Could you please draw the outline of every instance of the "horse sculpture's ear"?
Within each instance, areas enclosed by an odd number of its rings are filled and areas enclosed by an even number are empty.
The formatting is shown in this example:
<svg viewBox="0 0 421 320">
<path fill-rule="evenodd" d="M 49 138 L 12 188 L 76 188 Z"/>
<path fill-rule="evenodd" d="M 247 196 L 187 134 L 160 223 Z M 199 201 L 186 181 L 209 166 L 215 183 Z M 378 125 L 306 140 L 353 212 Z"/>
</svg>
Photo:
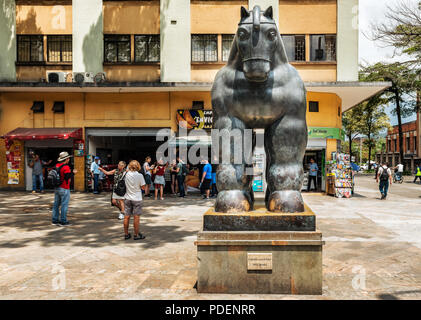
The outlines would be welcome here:
<svg viewBox="0 0 421 320">
<path fill-rule="evenodd" d="M 242 5 L 241 7 L 241 19 L 244 19 L 250 16 L 250 14 Z"/>
<path fill-rule="evenodd" d="M 269 6 L 265 11 L 263 15 L 268 18 L 273 20 L 273 10 L 272 6 Z"/>
</svg>

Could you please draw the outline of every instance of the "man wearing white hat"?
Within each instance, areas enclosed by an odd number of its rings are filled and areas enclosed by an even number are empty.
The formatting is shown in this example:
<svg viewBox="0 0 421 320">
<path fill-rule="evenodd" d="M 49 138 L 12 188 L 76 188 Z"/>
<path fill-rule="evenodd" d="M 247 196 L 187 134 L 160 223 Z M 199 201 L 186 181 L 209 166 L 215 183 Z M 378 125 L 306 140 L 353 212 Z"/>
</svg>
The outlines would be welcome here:
<svg viewBox="0 0 421 320">
<path fill-rule="evenodd" d="M 59 155 L 58 162 L 55 169 L 58 173 L 60 177 L 60 184 L 55 190 L 55 196 L 52 215 L 52 223 L 56 225 L 59 224 L 64 226 L 70 224 L 67 220 L 67 212 L 70 199 L 70 186 L 71 180 L 77 172 L 76 168 L 73 171 L 73 173 L 68 164 L 70 160 L 71 155 L 66 152 L 61 152 Z M 61 214 L 59 220 L 59 210 L 61 206 Z"/>
</svg>

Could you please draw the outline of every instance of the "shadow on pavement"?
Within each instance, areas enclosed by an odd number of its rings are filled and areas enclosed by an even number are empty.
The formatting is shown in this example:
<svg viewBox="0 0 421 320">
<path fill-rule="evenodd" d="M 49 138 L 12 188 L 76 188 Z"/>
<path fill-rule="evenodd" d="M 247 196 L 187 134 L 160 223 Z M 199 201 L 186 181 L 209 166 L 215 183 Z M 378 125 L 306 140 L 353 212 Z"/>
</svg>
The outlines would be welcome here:
<svg viewBox="0 0 421 320">
<path fill-rule="evenodd" d="M 39 242 L 41 246 L 48 247 L 63 245 L 90 247 L 100 247 L 114 245 L 120 245 L 123 241 L 123 222 L 117 219 L 118 210 L 110 205 L 110 199 L 109 194 L 95 196 L 84 193 L 72 193 L 67 217 L 72 225 L 64 227 L 51 224 L 51 211 L 53 200 L 53 194 L 35 195 L 28 197 L 28 193 L 23 192 L 19 194 L 13 193 L 10 198 L 2 198 L 0 202 L 0 230 L 7 233 L 8 229 L 13 229 L 18 234 L 11 234 L 10 239 L 0 241 L 0 248 L 18 248 L 28 246 L 33 242 Z M 140 224 L 140 231 L 146 236 L 145 240 L 138 241 L 128 240 L 124 242 L 139 245 L 144 249 L 160 247 L 168 243 L 182 242 L 185 237 L 194 236 L 198 230 L 187 230 L 180 222 L 187 207 L 192 205 L 192 201 L 199 206 L 204 206 L 204 212 L 211 202 L 202 199 L 198 196 L 190 196 L 184 199 L 169 197 L 162 200 L 152 200 L 148 199 L 144 201 L 144 212 L 141 217 Z M 175 211 L 177 216 L 172 218 L 162 213 L 163 210 Z M 129 232 L 133 234 L 133 222 L 131 218 Z"/>
</svg>

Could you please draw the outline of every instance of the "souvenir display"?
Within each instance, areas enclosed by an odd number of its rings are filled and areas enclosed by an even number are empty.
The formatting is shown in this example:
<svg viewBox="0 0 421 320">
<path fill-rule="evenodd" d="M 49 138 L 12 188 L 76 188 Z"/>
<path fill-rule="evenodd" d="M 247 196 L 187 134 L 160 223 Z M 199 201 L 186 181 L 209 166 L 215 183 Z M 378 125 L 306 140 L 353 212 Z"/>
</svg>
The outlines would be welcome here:
<svg viewBox="0 0 421 320">
<path fill-rule="evenodd" d="M 333 195 L 339 198 L 349 198 L 352 196 L 354 188 L 354 178 L 349 155 L 345 154 L 338 153 L 338 154 L 335 153 L 333 160 L 327 162 L 327 194 Z"/>
</svg>

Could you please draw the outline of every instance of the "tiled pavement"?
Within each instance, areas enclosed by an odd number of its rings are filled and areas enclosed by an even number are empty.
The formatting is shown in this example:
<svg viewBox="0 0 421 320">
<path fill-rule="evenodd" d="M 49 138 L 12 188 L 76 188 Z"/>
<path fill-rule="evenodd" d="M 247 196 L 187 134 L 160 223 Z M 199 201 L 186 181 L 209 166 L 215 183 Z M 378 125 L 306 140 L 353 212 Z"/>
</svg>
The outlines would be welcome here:
<svg viewBox="0 0 421 320">
<path fill-rule="evenodd" d="M 324 287 L 323 296 L 247 295 L 220 295 L 198 294 L 194 288 L 196 280 L 196 249 L 193 243 L 201 224 L 202 215 L 212 203 L 193 195 L 183 200 L 169 196 L 163 201 L 146 200 L 141 221 L 141 231 L 148 237 L 143 241 L 123 240 L 122 222 L 117 219 L 117 212 L 109 204 L 109 195 L 72 194 L 68 218 L 74 225 L 67 227 L 51 226 L 51 208 L 53 197 L 52 193 L 40 194 L 0 192 L 0 299 L 244 299 L 421 299 L 421 186 L 408 183 L 392 186 L 390 195 L 386 201 L 380 201 L 374 180 L 369 177 L 357 177 L 356 196 L 352 199 L 337 199 L 327 196 L 305 194 L 306 201 L 316 214 L 318 228 L 322 231 L 326 244 L 323 249 Z"/>
</svg>

